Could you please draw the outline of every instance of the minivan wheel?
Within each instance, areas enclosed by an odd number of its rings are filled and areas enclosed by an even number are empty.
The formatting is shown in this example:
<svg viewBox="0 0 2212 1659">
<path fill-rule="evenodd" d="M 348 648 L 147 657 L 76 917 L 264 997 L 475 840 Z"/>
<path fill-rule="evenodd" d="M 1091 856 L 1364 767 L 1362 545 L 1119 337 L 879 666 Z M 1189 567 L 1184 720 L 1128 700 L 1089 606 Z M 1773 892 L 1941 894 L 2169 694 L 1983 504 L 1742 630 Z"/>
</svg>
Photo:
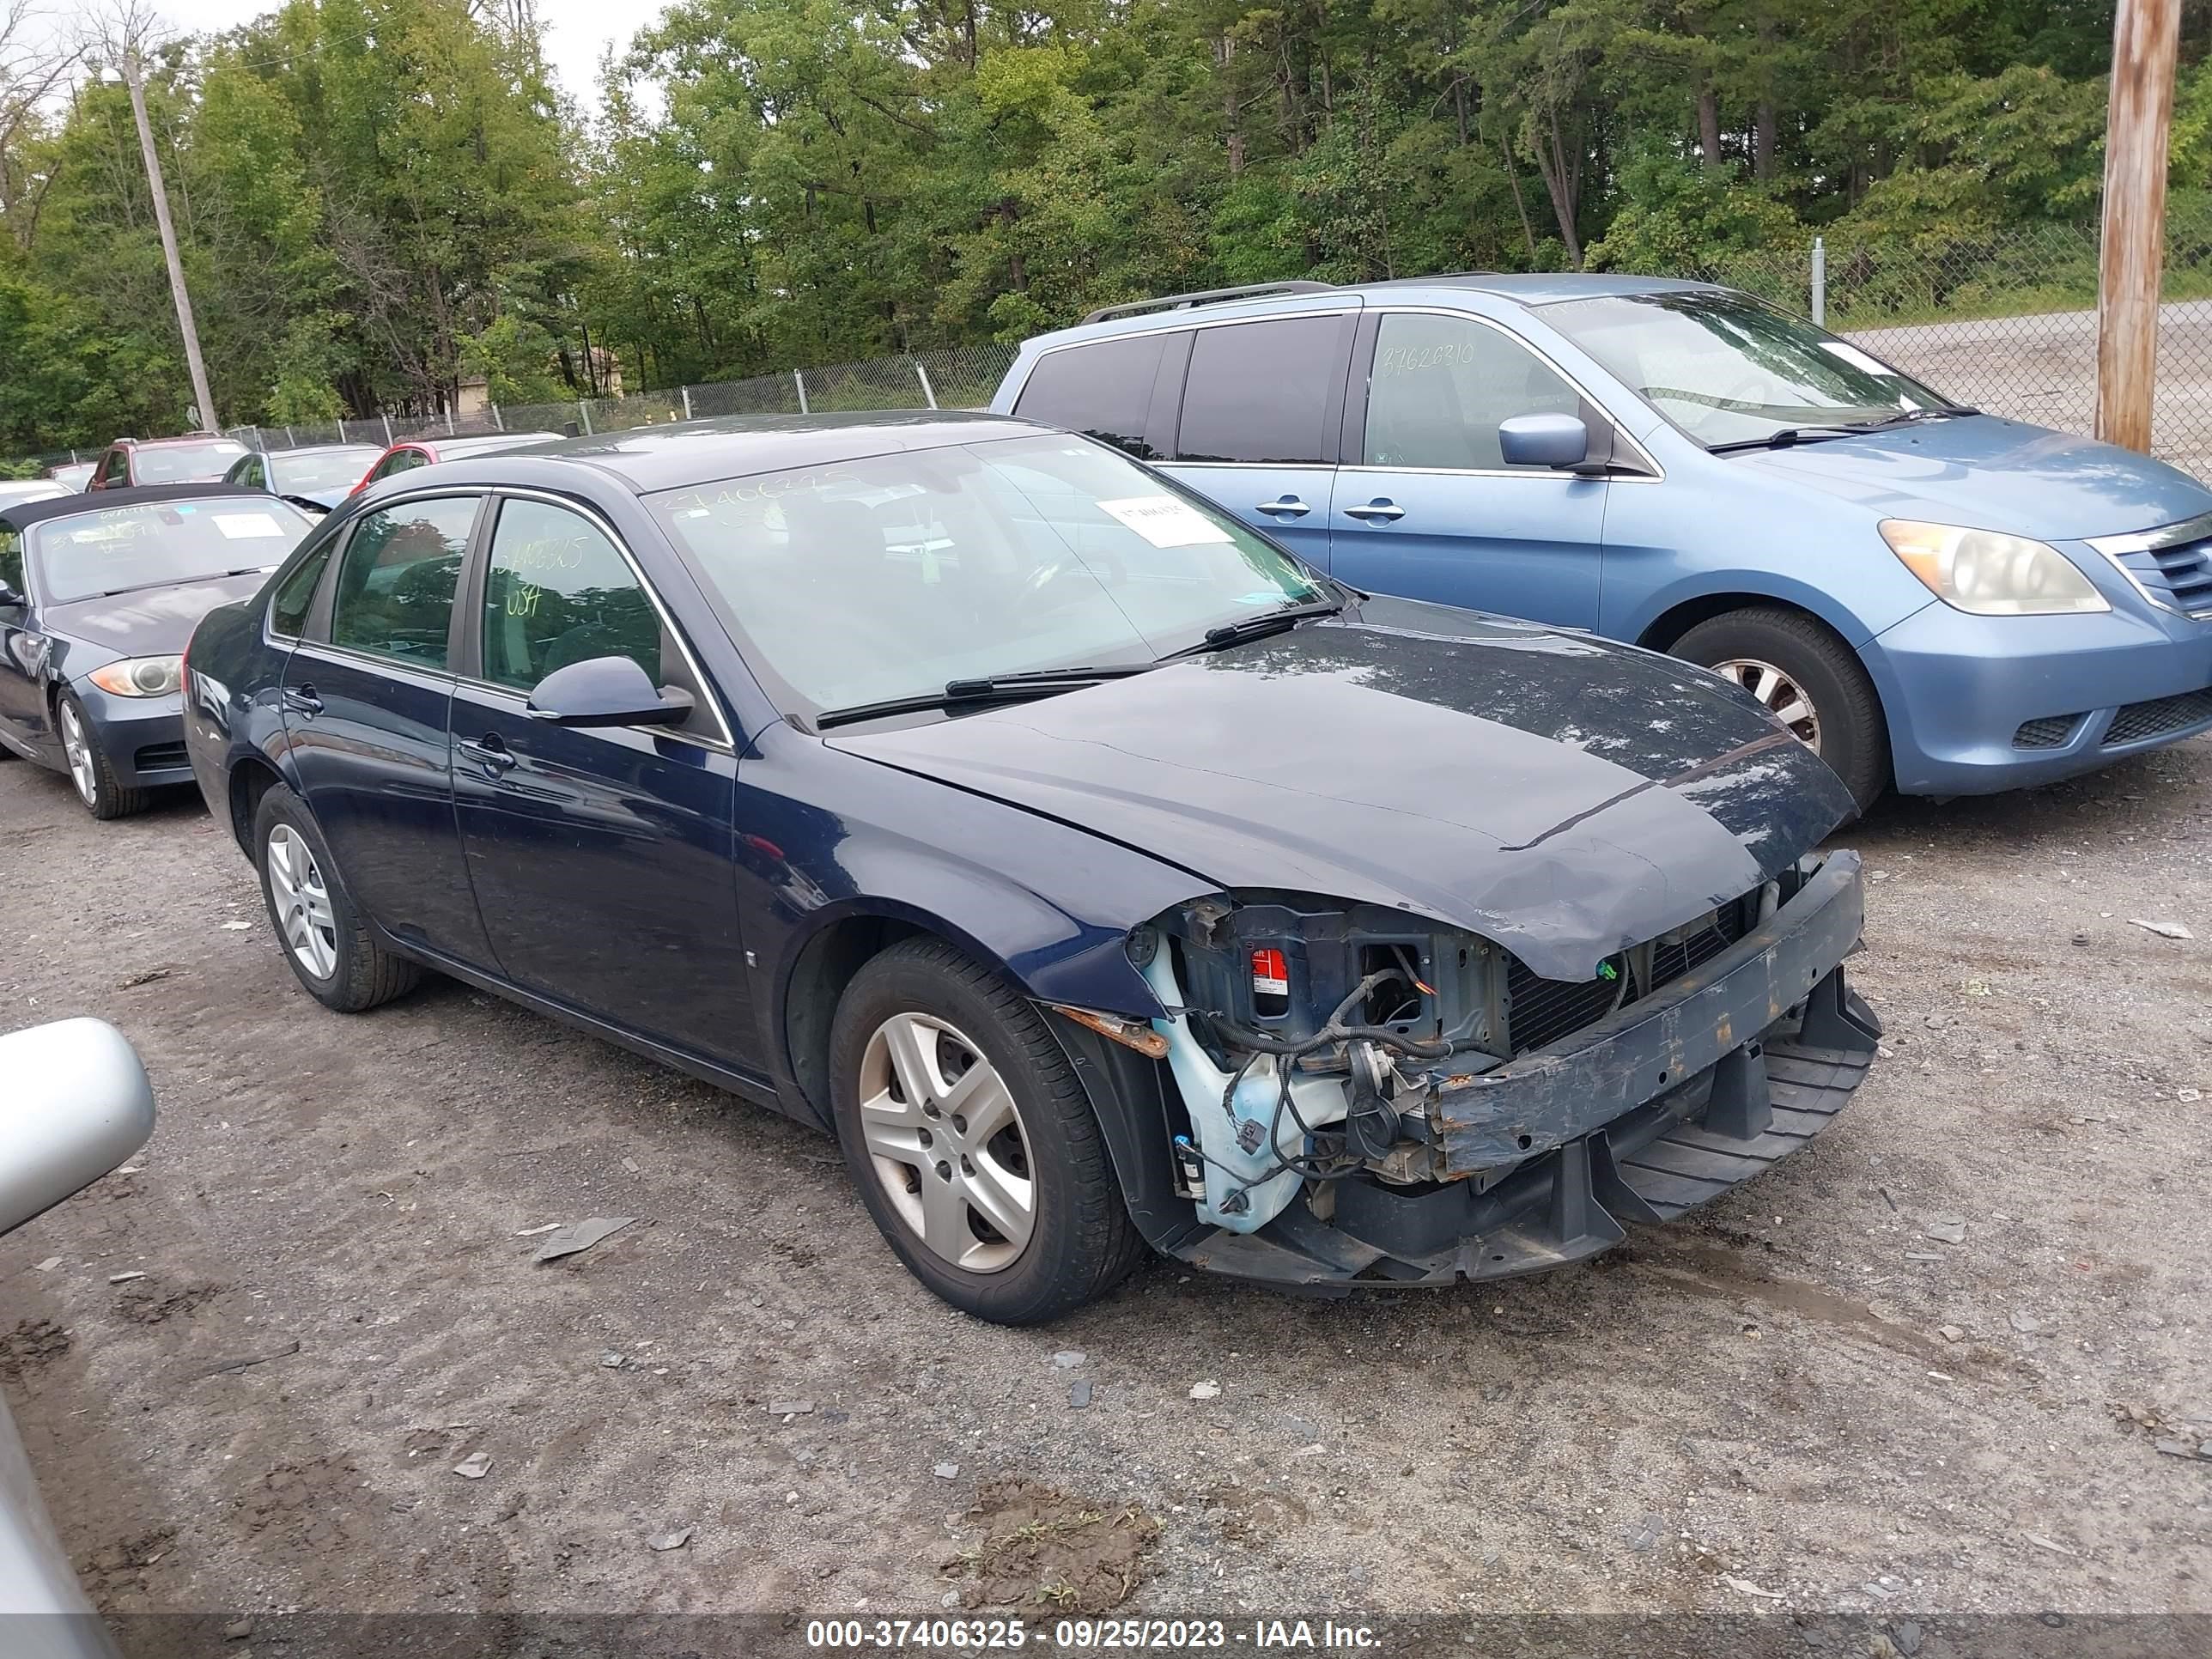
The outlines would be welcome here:
<svg viewBox="0 0 2212 1659">
<path fill-rule="evenodd" d="M 70 775 L 82 804 L 95 819 L 108 821 L 142 811 L 151 803 L 152 791 L 122 786 L 88 717 L 74 693 L 64 691 L 56 701 L 55 717 Z"/>
<path fill-rule="evenodd" d="M 1729 612 L 1697 624 L 1675 641 L 1671 653 L 1723 674 L 1760 702 L 1836 771 L 1863 811 L 1880 796 L 1888 782 L 1888 754 L 1880 699 L 1855 652 L 1823 623 L 1798 611 L 1764 605 Z"/>
<path fill-rule="evenodd" d="M 868 1211 L 903 1264 L 940 1298 L 982 1319 L 1014 1325 L 1044 1322 L 1106 1293 L 1144 1255 L 1092 1109 L 1068 1060 L 1035 1007 L 1004 978 L 941 941 L 914 939 L 892 946 L 861 968 L 839 1002 L 830 1039 L 836 1129 Z"/>
<path fill-rule="evenodd" d="M 420 981 L 420 966 L 380 948 L 346 894 L 328 848 L 296 794 L 283 785 L 272 785 L 261 799 L 255 821 L 256 860 L 269 920 L 295 977 L 320 1003 L 339 1012 L 363 1012 L 402 994 Z"/>
</svg>

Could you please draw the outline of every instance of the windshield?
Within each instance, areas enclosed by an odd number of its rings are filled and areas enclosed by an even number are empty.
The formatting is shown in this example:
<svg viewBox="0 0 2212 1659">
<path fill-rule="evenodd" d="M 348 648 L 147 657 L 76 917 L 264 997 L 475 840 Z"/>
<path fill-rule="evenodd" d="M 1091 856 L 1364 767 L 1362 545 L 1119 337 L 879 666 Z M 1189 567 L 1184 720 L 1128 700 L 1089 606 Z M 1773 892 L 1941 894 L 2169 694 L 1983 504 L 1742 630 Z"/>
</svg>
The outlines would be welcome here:
<svg viewBox="0 0 2212 1659">
<path fill-rule="evenodd" d="M 1946 410 L 1948 401 L 1856 347 L 1808 323 L 1743 295 L 1713 293 L 1673 293 L 1565 301 L 1544 307 L 1541 316 L 1692 438 L 1707 446 L 1762 441 L 1790 428 L 1868 422 L 1914 411 Z"/>
<path fill-rule="evenodd" d="M 36 587 L 48 603 L 58 604 L 133 588 L 185 582 L 275 566 L 308 529 L 310 521 L 292 507 L 264 495 L 129 506 L 78 514 L 32 526 L 27 538 Z"/>
<path fill-rule="evenodd" d="M 750 653 L 815 709 L 840 709 L 939 692 L 951 682 L 1060 666 L 1145 664 L 1201 640 L 1207 629 L 1330 592 L 1303 568 L 1225 515 L 1188 499 L 1115 453 L 1076 436 L 1042 434 L 864 459 L 665 493 L 648 499 L 750 643 Z"/>
<path fill-rule="evenodd" d="M 140 484 L 190 482 L 220 482 L 231 465 L 248 453 L 243 444 L 225 441 L 211 441 L 204 443 L 149 445 L 139 447 L 134 458 L 132 482 Z"/>
<path fill-rule="evenodd" d="M 0 506 L 12 505 L 31 501 L 56 498 L 70 493 L 58 484 L 46 481 L 0 481 Z"/>
<path fill-rule="evenodd" d="M 289 455 L 279 453 L 267 457 L 271 476 L 277 494 L 309 494 L 319 490 L 350 489 L 381 452 L 371 447 L 362 448 Z"/>
</svg>

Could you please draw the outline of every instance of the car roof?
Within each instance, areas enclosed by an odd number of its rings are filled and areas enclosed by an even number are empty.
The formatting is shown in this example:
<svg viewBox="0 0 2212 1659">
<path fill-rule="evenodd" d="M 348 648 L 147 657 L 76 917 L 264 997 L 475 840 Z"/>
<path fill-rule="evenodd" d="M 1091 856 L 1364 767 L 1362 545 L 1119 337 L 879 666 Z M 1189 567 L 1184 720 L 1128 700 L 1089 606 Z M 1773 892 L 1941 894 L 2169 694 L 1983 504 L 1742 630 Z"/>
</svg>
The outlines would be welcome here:
<svg viewBox="0 0 2212 1659">
<path fill-rule="evenodd" d="M 425 448 L 441 457 L 487 453 L 529 445 L 558 441 L 562 434 L 549 431 L 465 435 L 444 438 L 431 436 L 403 441 L 392 447 Z"/>
<path fill-rule="evenodd" d="M 155 439 L 120 438 L 109 447 L 142 448 L 191 445 L 230 444 L 243 449 L 246 447 L 240 441 L 219 433 L 207 433 Z"/>
<path fill-rule="evenodd" d="M 1034 422 L 981 411 L 909 410 L 806 416 L 744 416 L 709 418 L 539 443 L 480 463 L 458 458 L 453 463 L 456 482 L 496 483 L 501 480 L 476 474 L 544 461 L 591 468 L 641 495 L 794 467 L 836 464 L 869 457 L 1052 431 Z M 424 475 L 408 472 L 398 477 L 417 485 Z"/>
<path fill-rule="evenodd" d="M 1208 297 L 1163 295 L 1151 306 L 1032 337 L 1023 349 L 1083 338 L 1193 326 L 1206 321 L 1249 321 L 1306 312 L 1340 310 L 1346 300 L 1372 305 L 1403 301 L 1417 293 L 1477 293 L 1530 307 L 1570 301 L 1606 297 L 1634 297 L 1679 293 L 1723 294 L 1731 291 L 1719 285 L 1698 281 L 1606 272 L 1524 273 L 1466 271 L 1336 285 L 1254 284 L 1249 290 L 1216 290 Z"/>
<path fill-rule="evenodd" d="M 226 482 L 150 485 L 65 494 L 0 507 L 0 523 L 21 532 L 41 521 L 78 514 L 172 501 L 221 498 L 250 501 L 260 506 L 270 499 L 266 495 L 241 489 Z"/>
</svg>

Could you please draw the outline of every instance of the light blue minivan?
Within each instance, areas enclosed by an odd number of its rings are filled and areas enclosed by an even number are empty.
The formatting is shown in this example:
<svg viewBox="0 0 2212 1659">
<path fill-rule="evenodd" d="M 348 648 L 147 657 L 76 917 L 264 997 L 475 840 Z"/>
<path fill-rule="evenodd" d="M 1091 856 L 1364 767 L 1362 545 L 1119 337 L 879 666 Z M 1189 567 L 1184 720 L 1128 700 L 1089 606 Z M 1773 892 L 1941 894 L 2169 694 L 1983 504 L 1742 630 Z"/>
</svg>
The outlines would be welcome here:
<svg viewBox="0 0 2212 1659">
<path fill-rule="evenodd" d="M 1823 755 L 1863 804 L 1887 787 L 1929 796 L 1995 791 L 2063 777 L 2212 727 L 2212 490 L 2174 467 L 2109 446 L 1965 409 L 1838 336 L 1747 295 L 1704 283 L 1578 274 L 1443 276 L 1346 288 L 1303 282 L 1181 296 L 1108 311 L 1024 344 L 992 407 L 1091 434 L 1154 464 L 1352 586 L 1593 630 L 1696 660 L 1735 679 Z"/>
</svg>

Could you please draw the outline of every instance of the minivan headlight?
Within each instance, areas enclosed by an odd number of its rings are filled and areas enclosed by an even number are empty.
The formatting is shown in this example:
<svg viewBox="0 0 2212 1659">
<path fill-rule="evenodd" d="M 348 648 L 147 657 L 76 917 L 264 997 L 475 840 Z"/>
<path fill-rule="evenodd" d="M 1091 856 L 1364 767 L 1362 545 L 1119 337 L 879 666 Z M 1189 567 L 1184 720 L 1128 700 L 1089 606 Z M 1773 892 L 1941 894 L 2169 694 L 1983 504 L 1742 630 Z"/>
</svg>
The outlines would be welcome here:
<svg viewBox="0 0 2212 1659">
<path fill-rule="evenodd" d="M 2024 616 L 2108 611 L 2111 605 L 2070 560 L 2046 543 L 1990 530 L 1910 520 L 1885 520 L 1879 526 L 1880 533 L 1900 561 L 1938 597 L 1958 610 L 1982 616 Z"/>
<path fill-rule="evenodd" d="M 171 655 L 125 659 L 103 665 L 87 675 L 90 682 L 102 690 L 116 696 L 128 697 L 154 697 L 179 690 L 181 657 Z"/>
</svg>

